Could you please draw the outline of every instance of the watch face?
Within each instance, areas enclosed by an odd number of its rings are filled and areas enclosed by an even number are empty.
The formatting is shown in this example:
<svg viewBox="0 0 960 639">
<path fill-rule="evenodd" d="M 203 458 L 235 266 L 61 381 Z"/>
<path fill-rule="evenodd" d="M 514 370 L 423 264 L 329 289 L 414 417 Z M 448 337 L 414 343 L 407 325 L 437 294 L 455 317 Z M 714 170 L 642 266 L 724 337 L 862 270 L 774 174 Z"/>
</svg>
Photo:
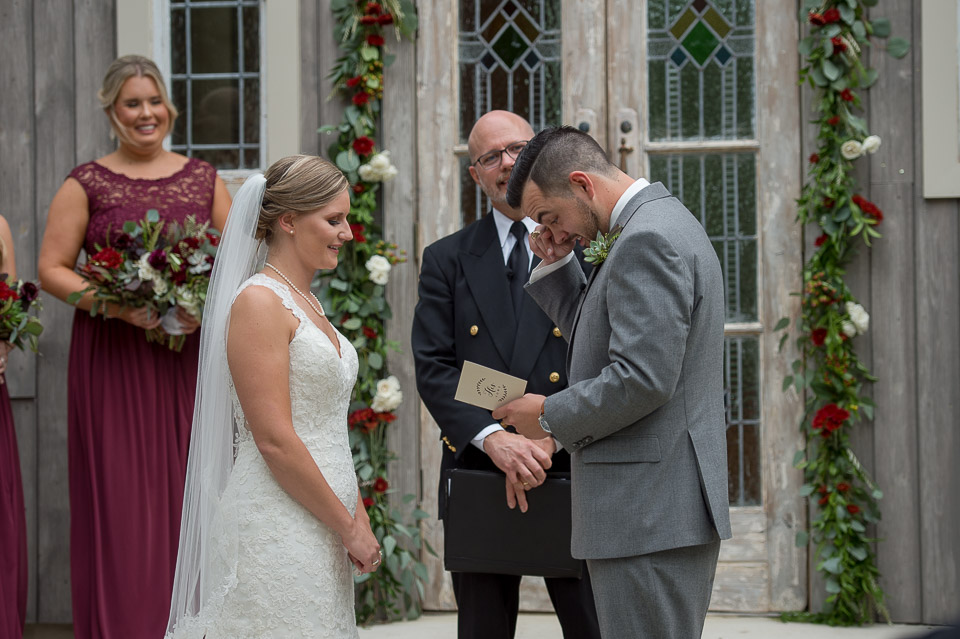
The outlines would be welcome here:
<svg viewBox="0 0 960 639">
<path fill-rule="evenodd" d="M 547 423 L 544 415 L 540 415 L 538 418 L 539 424 L 540 426 L 545 432 L 550 433 L 551 431 Z"/>
</svg>

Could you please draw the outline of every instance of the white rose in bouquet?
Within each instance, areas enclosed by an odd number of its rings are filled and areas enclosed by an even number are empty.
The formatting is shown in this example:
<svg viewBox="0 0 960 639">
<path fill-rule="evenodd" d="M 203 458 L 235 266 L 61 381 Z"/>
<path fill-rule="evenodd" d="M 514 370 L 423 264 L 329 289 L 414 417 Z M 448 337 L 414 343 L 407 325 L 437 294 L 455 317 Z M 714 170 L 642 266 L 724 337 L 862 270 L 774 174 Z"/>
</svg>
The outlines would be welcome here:
<svg viewBox="0 0 960 639">
<path fill-rule="evenodd" d="M 853 160 L 858 158 L 863 155 L 864 150 L 863 146 L 859 141 L 853 140 L 848 140 L 841 145 L 841 153 L 844 158 L 848 160 Z"/>
<path fill-rule="evenodd" d="M 402 402 L 402 394 L 399 383 L 396 377 L 392 375 L 377 382 L 377 392 L 371 404 L 371 408 L 377 412 L 390 412 L 396 409 Z"/>
<path fill-rule="evenodd" d="M 873 154 L 880 148 L 881 144 L 881 138 L 875 135 L 871 135 L 864 139 L 862 145 L 863 152 Z"/>
<path fill-rule="evenodd" d="M 150 254 L 149 252 L 145 252 L 138 262 L 138 277 L 144 281 L 152 281 L 160 278 L 160 273 L 149 264 L 149 258 Z"/>
<path fill-rule="evenodd" d="M 391 264 L 384 256 L 378 255 L 374 255 L 364 264 L 369 272 L 369 279 L 376 284 L 381 285 L 387 285 L 389 278 L 389 273 L 391 269 Z"/>
<path fill-rule="evenodd" d="M 865 311 L 864 307 L 857 303 L 853 302 L 846 302 L 845 309 L 850 319 L 856 330 L 857 334 L 863 334 L 867 332 L 869 328 L 869 314 Z"/>
</svg>

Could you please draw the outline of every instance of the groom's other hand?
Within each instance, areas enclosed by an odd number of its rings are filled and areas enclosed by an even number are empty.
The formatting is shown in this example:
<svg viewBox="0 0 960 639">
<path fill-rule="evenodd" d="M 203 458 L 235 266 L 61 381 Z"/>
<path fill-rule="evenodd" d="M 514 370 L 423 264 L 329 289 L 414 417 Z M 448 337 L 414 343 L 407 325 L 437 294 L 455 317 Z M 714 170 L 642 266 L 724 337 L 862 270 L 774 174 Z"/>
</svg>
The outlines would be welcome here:
<svg viewBox="0 0 960 639">
<path fill-rule="evenodd" d="M 492 412 L 493 418 L 501 421 L 504 426 L 514 426 L 518 433 L 529 439 L 537 440 L 545 438 L 550 435 L 541 428 L 539 422 L 540 410 L 545 399 L 544 395 L 527 394 L 522 397 L 500 407 Z"/>
<path fill-rule="evenodd" d="M 519 435 L 504 431 L 500 431 L 490 434 L 484 441 L 484 450 L 499 469 L 506 474 L 507 482 L 514 485 L 519 490 L 525 490 L 541 485 L 546 477 L 546 470 L 550 468 L 552 464 L 551 456 L 541 447 Z"/>
<path fill-rule="evenodd" d="M 548 265 L 566 257 L 573 250 L 575 243 L 575 237 L 567 237 L 563 242 L 558 242 L 556 237 L 548 226 L 540 224 L 533 232 L 529 234 L 529 241 L 531 249 L 537 256 L 541 258 L 543 265 Z"/>
</svg>

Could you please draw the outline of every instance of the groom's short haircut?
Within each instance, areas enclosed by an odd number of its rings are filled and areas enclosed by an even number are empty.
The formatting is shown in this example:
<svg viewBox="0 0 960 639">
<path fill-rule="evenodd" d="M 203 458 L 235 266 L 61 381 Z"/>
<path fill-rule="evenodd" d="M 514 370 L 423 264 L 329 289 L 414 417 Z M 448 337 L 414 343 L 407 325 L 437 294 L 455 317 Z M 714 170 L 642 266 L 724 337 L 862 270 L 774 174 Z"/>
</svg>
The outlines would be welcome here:
<svg viewBox="0 0 960 639">
<path fill-rule="evenodd" d="M 612 176 L 616 167 L 609 162 L 603 149 L 591 136 L 573 127 L 565 126 L 545 128 L 528 142 L 518 157 L 512 169 L 506 196 L 508 204 L 515 209 L 520 207 L 523 191 L 529 179 L 536 184 L 547 197 L 573 197 L 568 177 L 571 172 L 580 171 L 607 176 Z"/>
</svg>

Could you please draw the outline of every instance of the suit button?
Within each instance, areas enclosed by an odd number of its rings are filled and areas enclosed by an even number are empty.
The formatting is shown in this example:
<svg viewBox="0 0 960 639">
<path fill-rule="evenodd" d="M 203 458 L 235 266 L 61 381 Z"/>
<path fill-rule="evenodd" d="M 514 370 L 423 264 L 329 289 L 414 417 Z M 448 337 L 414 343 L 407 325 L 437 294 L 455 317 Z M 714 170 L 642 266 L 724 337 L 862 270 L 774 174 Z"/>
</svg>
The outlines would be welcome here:
<svg viewBox="0 0 960 639">
<path fill-rule="evenodd" d="M 451 451 L 455 453 L 457 451 L 456 447 L 452 446 L 448 446 Z"/>
<path fill-rule="evenodd" d="M 554 327 L 552 332 L 554 336 L 558 338 L 562 337 L 562 333 L 558 327 Z"/>
<path fill-rule="evenodd" d="M 560 379 L 560 375 L 556 372 L 552 372 L 549 376 L 549 380 L 553 383 L 557 383 Z"/>
<path fill-rule="evenodd" d="M 472 325 L 469 330 L 471 336 L 475 336 L 479 333 L 479 329 L 477 325 Z"/>
</svg>

